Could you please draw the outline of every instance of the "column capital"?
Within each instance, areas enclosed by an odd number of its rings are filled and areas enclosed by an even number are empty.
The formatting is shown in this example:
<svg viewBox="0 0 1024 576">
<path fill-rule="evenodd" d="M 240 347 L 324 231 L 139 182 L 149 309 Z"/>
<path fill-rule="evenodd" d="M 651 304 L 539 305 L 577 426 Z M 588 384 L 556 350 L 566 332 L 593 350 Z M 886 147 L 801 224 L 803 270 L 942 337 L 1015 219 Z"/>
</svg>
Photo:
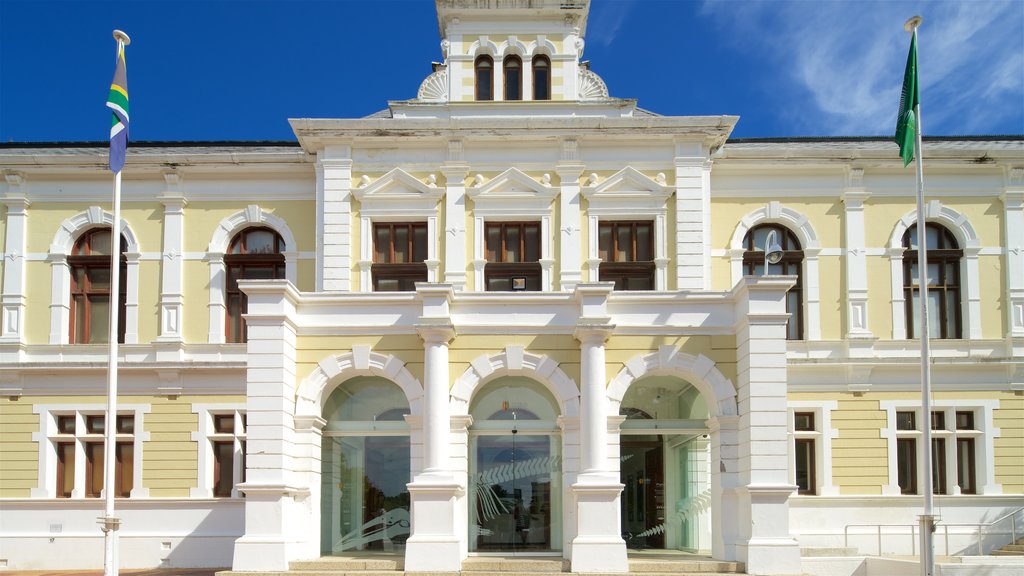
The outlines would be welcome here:
<svg viewBox="0 0 1024 576">
<path fill-rule="evenodd" d="M 418 334 L 425 344 L 447 344 L 455 338 L 456 332 L 454 325 L 447 322 L 438 322 L 425 318 L 421 318 L 419 323 L 415 324 L 414 326 Z"/>
<path fill-rule="evenodd" d="M 599 323 L 579 322 L 574 331 L 574 337 L 583 344 L 604 344 L 611 336 L 614 333 L 615 325 L 606 323 Z"/>
<path fill-rule="evenodd" d="M 464 180 L 470 169 L 469 165 L 464 163 L 458 163 L 446 162 L 439 167 L 439 171 L 445 176 L 448 185 L 464 185 Z"/>
</svg>

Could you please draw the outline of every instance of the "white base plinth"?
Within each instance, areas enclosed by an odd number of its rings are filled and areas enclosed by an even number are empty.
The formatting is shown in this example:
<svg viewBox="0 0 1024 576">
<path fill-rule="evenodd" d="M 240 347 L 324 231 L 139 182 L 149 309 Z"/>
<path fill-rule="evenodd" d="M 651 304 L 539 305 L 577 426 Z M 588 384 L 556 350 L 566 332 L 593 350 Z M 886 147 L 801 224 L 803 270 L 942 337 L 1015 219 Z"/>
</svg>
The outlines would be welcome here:
<svg viewBox="0 0 1024 576">
<path fill-rule="evenodd" d="M 460 572 L 462 568 L 461 546 L 458 539 L 446 537 L 433 537 L 427 536 L 419 537 L 413 536 L 406 541 L 405 569 L 406 573 L 423 572 Z"/>
<path fill-rule="evenodd" d="M 620 496 L 624 487 L 615 476 L 605 473 L 582 473 L 572 488 L 577 508 L 577 536 L 572 540 L 571 561 L 571 572 L 625 573 L 629 571 L 625 543 L 620 534 Z"/>
<path fill-rule="evenodd" d="M 571 558 L 571 571 L 578 573 L 627 573 L 629 569 L 625 543 L 621 537 L 613 538 L 578 537 L 573 540 Z"/>
<path fill-rule="evenodd" d="M 405 572 L 459 572 L 462 568 L 462 542 L 456 534 L 456 500 L 465 493 L 465 487 L 449 473 L 427 472 L 417 476 L 407 487 L 410 493 L 412 524 L 411 534 L 406 543 Z"/>
<path fill-rule="evenodd" d="M 737 546 L 739 554 L 744 560 L 746 568 L 746 573 L 752 576 L 766 575 L 777 576 L 803 574 L 799 546 L 796 540 L 789 538 L 756 538 Z"/>
<path fill-rule="evenodd" d="M 232 571 L 258 571 L 262 572 L 275 571 L 288 571 L 289 547 L 293 544 L 277 539 L 250 537 L 244 536 L 235 541 L 232 565 Z"/>
</svg>

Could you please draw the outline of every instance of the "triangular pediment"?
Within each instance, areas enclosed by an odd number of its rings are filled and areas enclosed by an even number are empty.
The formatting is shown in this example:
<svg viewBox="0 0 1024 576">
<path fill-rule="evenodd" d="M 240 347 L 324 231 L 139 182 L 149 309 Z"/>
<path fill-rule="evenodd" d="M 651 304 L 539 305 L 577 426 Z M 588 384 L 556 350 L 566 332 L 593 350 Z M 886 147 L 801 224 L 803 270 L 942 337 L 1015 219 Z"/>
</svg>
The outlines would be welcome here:
<svg viewBox="0 0 1024 576">
<path fill-rule="evenodd" d="M 553 198 L 558 190 L 554 187 L 546 186 L 517 168 L 512 167 L 506 170 L 485 183 L 473 189 L 467 190 L 470 196 L 476 198 Z"/>
<path fill-rule="evenodd" d="M 658 181 L 647 176 L 634 168 L 627 166 L 596 185 L 592 185 L 583 189 L 583 195 L 588 198 L 621 198 L 625 197 L 648 198 L 666 197 L 671 194 L 672 188 Z"/>
<path fill-rule="evenodd" d="M 363 187 L 352 190 L 355 197 L 361 201 L 370 199 L 375 200 L 439 199 L 443 191 L 441 187 L 431 186 L 423 182 L 407 172 L 399 168 L 394 168 L 376 180 Z"/>
</svg>

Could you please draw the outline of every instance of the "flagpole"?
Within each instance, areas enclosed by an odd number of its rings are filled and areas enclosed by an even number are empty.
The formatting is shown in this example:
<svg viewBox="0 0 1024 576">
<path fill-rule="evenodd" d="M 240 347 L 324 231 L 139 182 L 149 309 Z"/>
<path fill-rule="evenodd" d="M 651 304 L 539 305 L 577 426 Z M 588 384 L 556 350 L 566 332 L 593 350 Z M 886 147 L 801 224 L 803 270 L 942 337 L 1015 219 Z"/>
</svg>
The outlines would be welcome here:
<svg viewBox="0 0 1024 576">
<path fill-rule="evenodd" d="M 928 269 L 926 241 L 926 226 L 923 197 L 924 189 L 920 103 L 914 105 L 915 129 L 916 182 L 918 265 L 918 277 L 920 308 L 920 320 L 919 333 L 921 345 L 921 366 L 923 426 L 923 447 L 921 451 L 921 469 L 925 478 L 923 511 L 920 517 L 921 545 L 920 563 L 922 576 L 934 576 L 934 534 L 936 518 L 933 511 L 932 438 L 931 418 L 932 414 L 930 355 Z M 915 47 L 918 35 L 917 31 L 922 21 L 921 16 L 914 16 L 905 23 L 904 29 L 912 34 Z M 919 75 L 915 80 L 919 83 Z"/>
<path fill-rule="evenodd" d="M 108 371 L 107 404 L 105 419 L 104 476 L 104 493 L 105 503 L 104 516 L 100 518 L 104 535 L 104 576 L 117 576 L 119 571 L 117 532 L 120 526 L 120 520 L 115 514 L 115 492 L 117 412 L 119 319 L 120 297 L 121 240 L 120 226 L 121 180 L 121 169 L 114 174 L 113 193 L 113 220 L 111 230 L 111 282 L 109 306 Z M 119 30 L 113 30 L 113 36 L 117 41 L 119 55 L 130 42 L 128 35 Z"/>
</svg>

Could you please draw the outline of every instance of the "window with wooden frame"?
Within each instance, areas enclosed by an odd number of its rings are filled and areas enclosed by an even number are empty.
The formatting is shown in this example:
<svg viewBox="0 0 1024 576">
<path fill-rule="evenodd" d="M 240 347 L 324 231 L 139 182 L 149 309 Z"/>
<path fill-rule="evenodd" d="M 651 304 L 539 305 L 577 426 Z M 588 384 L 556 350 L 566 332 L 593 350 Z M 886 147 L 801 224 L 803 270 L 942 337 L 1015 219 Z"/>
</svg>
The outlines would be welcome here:
<svg viewBox="0 0 1024 576">
<path fill-rule="evenodd" d="M 545 55 L 535 55 L 532 61 L 533 87 L 533 100 L 551 100 L 551 68 L 550 59 Z"/>
<path fill-rule="evenodd" d="M 960 262 L 964 255 L 952 233 L 941 225 L 933 223 L 926 223 L 925 231 L 928 267 L 927 275 L 929 307 L 929 338 L 961 339 L 961 305 Z M 913 224 L 907 229 L 903 237 L 904 294 L 905 298 L 907 331 L 908 338 L 915 338 L 920 329 L 920 291 L 918 285 L 918 275 L 919 271 L 917 225 Z"/>
<path fill-rule="evenodd" d="M 475 58 L 474 67 L 475 76 L 474 80 L 475 88 L 475 99 L 479 101 L 489 101 L 494 99 L 493 92 L 493 73 L 494 63 L 492 58 L 487 55 L 482 55 Z"/>
<path fill-rule="evenodd" d="M 515 55 L 509 55 L 504 58 L 503 64 L 504 86 L 504 100 L 522 100 L 522 59 Z"/>
<path fill-rule="evenodd" d="M 769 232 L 774 230 L 783 253 L 781 260 L 775 264 L 768 264 L 767 275 L 791 275 L 796 277 L 796 284 L 788 291 L 786 299 L 786 311 L 791 315 L 787 324 L 787 340 L 803 340 L 804 326 L 802 303 L 803 283 L 802 272 L 804 256 L 800 243 L 792 231 L 781 225 L 768 223 L 755 226 L 748 231 L 743 241 L 744 248 L 743 265 L 745 275 L 760 276 L 765 273 L 765 245 Z"/>
<path fill-rule="evenodd" d="M 414 291 L 416 282 L 427 282 L 428 274 L 425 262 L 428 252 L 427 224 L 423 222 L 416 223 L 374 223 L 374 259 L 371 268 L 373 291 Z"/>
<path fill-rule="evenodd" d="M 110 228 L 92 229 L 79 237 L 68 260 L 71 276 L 70 305 L 70 331 L 69 342 L 73 344 L 96 344 L 109 342 L 109 332 L 111 289 L 111 259 L 112 241 Z M 127 242 L 122 235 L 120 246 L 121 251 L 118 299 L 119 306 L 118 341 L 123 343 L 125 335 L 125 314 L 127 263 L 124 253 Z"/>
<path fill-rule="evenodd" d="M 247 297 L 239 288 L 237 282 L 242 279 L 285 279 L 284 241 L 273 229 L 262 227 L 253 227 L 239 232 L 231 241 L 228 252 L 224 258 L 227 279 L 225 288 L 226 324 L 226 341 L 230 343 L 246 342 L 246 329 L 243 316 L 247 310 Z"/>
<path fill-rule="evenodd" d="M 211 414 L 213 422 L 213 433 L 209 436 L 213 453 L 213 477 L 212 487 L 214 497 L 231 497 L 237 483 L 245 482 L 245 462 L 244 458 L 245 444 L 245 414 L 234 411 L 225 413 Z"/>
<path fill-rule="evenodd" d="M 541 224 L 537 222 L 491 222 L 485 224 L 485 255 L 487 262 L 484 269 L 485 277 L 485 284 L 487 291 L 541 291 L 542 270 L 540 265 L 541 241 Z"/>
<path fill-rule="evenodd" d="M 812 495 L 817 494 L 816 463 L 816 448 L 814 434 L 816 432 L 814 412 L 795 412 L 794 417 L 794 435 L 795 479 L 798 489 L 798 494 L 805 495 Z"/>
<path fill-rule="evenodd" d="M 104 415 L 89 415 L 85 417 L 86 427 L 86 434 L 82 437 L 84 449 L 86 472 L 85 497 L 100 498 L 105 485 L 104 420 Z M 134 483 L 134 415 L 118 415 L 116 419 L 116 434 L 114 484 L 114 497 L 129 497 Z"/>
<path fill-rule="evenodd" d="M 654 224 L 650 221 L 608 221 L 599 223 L 598 240 L 598 251 L 601 262 L 599 266 L 599 281 L 615 281 L 615 290 L 652 290 L 655 286 L 654 237 Z"/>
</svg>

